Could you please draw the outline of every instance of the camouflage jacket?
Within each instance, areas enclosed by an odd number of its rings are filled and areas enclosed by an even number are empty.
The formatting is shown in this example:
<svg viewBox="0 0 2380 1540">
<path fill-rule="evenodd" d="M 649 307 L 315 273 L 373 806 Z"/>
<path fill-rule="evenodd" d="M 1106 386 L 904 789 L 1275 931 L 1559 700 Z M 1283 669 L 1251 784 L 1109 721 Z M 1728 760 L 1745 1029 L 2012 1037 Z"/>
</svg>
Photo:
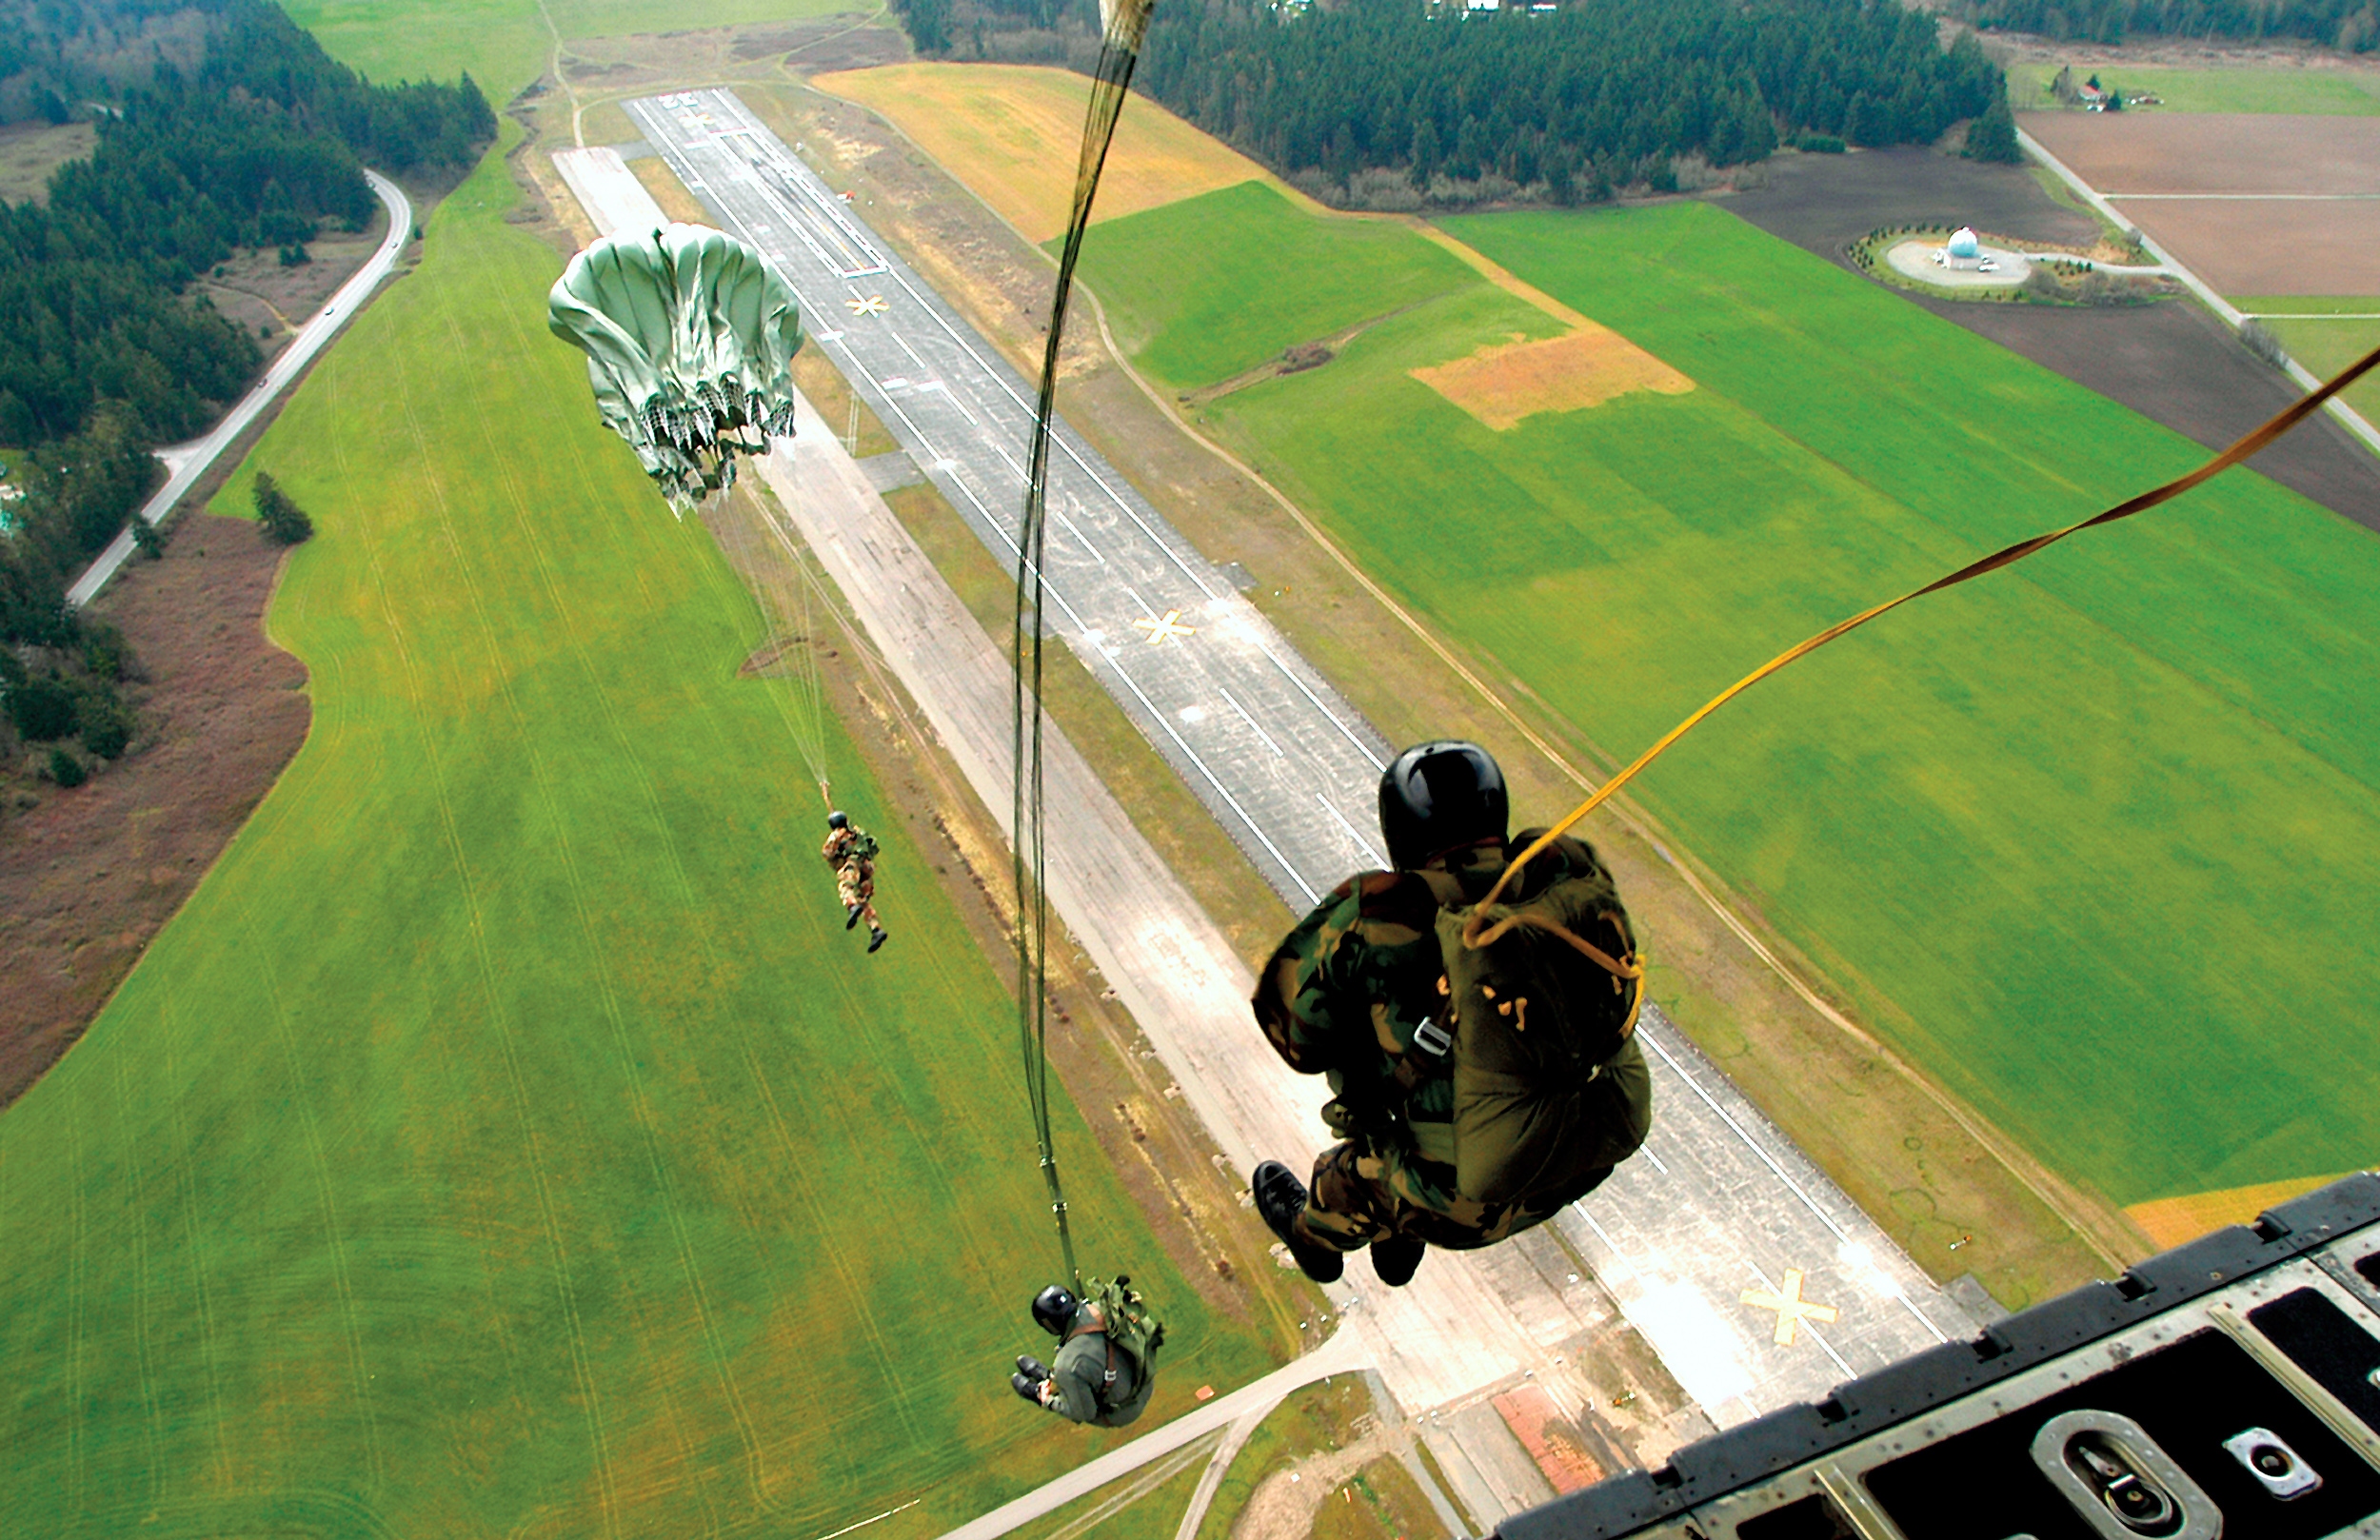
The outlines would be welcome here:
<svg viewBox="0 0 2380 1540">
<path fill-rule="evenodd" d="M 822 857 L 830 867 L 841 869 L 848 861 L 857 861 L 868 865 L 867 859 L 857 854 L 856 850 L 863 837 L 863 832 L 855 825 L 847 825 L 842 828 L 832 829 L 822 846 Z"/>
<path fill-rule="evenodd" d="M 1252 1008 L 1270 1043 L 1295 1070 L 1324 1075 L 1336 1096 L 1322 1115 L 1334 1131 L 1382 1163 L 1381 1180 L 1409 1200 L 1437 1211 L 1454 1203 L 1455 1104 L 1452 1054 L 1428 1051 L 1435 1025 L 1417 1048 L 1417 1037 L 1440 1009 L 1443 962 L 1435 930 L 1440 900 L 1428 879 L 1415 872 L 1360 872 L 1335 889 L 1290 932 L 1260 972 Z M 1467 899 L 1483 898 L 1509 858 L 1538 831 L 1523 831 L 1507 845 L 1482 844 L 1434 860 L 1431 868 L 1453 877 Z M 1570 871 L 1600 865 L 1590 846 L 1566 838 L 1531 864 L 1519 888 L 1535 891 Z M 1631 1150 L 1643 1136 L 1644 1069 L 1632 1045 L 1623 1056 L 1631 1126 L 1619 1141 Z"/>
</svg>

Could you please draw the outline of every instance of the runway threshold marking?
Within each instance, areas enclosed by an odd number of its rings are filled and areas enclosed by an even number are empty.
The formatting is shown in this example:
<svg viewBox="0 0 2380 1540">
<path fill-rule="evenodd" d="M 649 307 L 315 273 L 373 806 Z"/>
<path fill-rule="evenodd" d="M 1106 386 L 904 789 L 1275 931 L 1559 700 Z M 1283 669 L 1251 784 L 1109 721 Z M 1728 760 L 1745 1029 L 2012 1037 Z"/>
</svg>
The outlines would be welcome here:
<svg viewBox="0 0 2380 1540">
<path fill-rule="evenodd" d="M 1742 1303 L 1755 1308 L 1775 1311 L 1778 1314 L 1773 1339 L 1778 1346 L 1791 1346 L 1795 1341 L 1800 1321 L 1805 1318 L 1823 1323 L 1834 1323 L 1839 1316 L 1835 1307 L 1804 1300 L 1800 1295 L 1805 1274 L 1801 1269 L 1788 1268 L 1779 1291 L 1747 1290 L 1740 1294 Z"/>
<path fill-rule="evenodd" d="M 1181 610 L 1169 608 L 1161 618 L 1134 620 L 1131 623 L 1148 633 L 1146 640 L 1150 645 L 1160 645 L 1169 639 L 1185 638 L 1195 634 L 1197 628 L 1179 623 Z"/>
</svg>

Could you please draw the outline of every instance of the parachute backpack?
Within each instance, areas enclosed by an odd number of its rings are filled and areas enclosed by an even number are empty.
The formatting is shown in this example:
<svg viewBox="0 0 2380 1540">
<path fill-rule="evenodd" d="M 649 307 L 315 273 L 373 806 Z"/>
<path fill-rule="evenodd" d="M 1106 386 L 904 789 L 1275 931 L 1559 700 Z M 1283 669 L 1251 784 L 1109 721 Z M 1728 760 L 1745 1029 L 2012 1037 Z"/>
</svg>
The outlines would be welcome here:
<svg viewBox="0 0 2380 1540">
<path fill-rule="evenodd" d="M 1452 1036 L 1457 1187 L 1467 1197 L 1497 1206 L 1526 1193 L 1566 1189 L 1622 1160 L 1643 1141 L 1644 1128 L 1611 1125 L 1598 1086 L 1632 1039 L 1642 1005 L 1643 973 L 1629 920 L 1610 874 L 1582 841 L 1562 839 L 1556 848 L 1562 859 L 1537 870 L 1551 879 L 1532 891 L 1525 878 L 1507 900 L 1470 903 L 1447 874 L 1424 873 L 1440 903 L 1435 925 L 1443 965 L 1441 1031 Z"/>
<path fill-rule="evenodd" d="M 1116 1352 L 1121 1348 L 1140 1368 L 1139 1385 L 1143 1391 L 1154 1383 L 1156 1352 L 1164 1341 L 1164 1324 L 1148 1309 L 1144 1297 L 1130 1286 L 1130 1275 L 1121 1274 L 1111 1281 L 1093 1277 L 1086 1280 L 1081 1298 L 1096 1310 L 1107 1349 L 1101 1391 L 1112 1391 L 1117 1380 Z M 1087 1333 L 1088 1329 L 1068 1333 L 1067 1339 Z"/>
<path fill-rule="evenodd" d="M 605 237 L 574 256 L 547 297 L 550 329 L 588 355 L 588 370 L 601 415 L 634 449 L 647 474 L 679 511 L 734 482 L 737 456 L 766 453 L 768 436 L 791 432 L 796 408 L 790 361 L 802 344 L 796 299 L 784 282 L 751 246 L 707 227 L 673 223 L 664 228 Z"/>
</svg>

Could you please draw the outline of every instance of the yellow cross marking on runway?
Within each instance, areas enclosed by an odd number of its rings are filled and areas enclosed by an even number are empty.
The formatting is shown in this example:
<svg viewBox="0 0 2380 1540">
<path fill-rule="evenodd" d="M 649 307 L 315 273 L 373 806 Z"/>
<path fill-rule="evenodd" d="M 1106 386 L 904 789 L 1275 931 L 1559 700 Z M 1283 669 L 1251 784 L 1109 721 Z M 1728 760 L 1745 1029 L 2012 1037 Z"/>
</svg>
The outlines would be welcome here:
<svg viewBox="0 0 2380 1540">
<path fill-rule="evenodd" d="M 873 295 L 863 298 L 854 298 L 846 300 L 845 304 L 855 315 L 861 316 L 884 314 L 888 308 L 887 302 L 880 295 Z"/>
<path fill-rule="evenodd" d="M 1130 622 L 1135 626 L 1149 632 L 1147 639 L 1151 645 L 1160 644 L 1169 638 L 1186 637 L 1195 633 L 1196 628 L 1180 624 L 1179 620 L 1181 613 L 1178 608 L 1166 612 L 1161 620 L 1141 619 Z"/>
<path fill-rule="evenodd" d="M 1796 1338 L 1799 1320 L 1805 1317 L 1817 1322 L 1834 1323 L 1839 1313 L 1835 1307 L 1804 1301 L 1800 1295 L 1805 1273 L 1801 1270 L 1788 1268 L 1785 1273 L 1781 1291 L 1774 1293 L 1761 1290 L 1742 1292 L 1741 1301 L 1745 1304 L 1776 1312 L 1778 1317 L 1773 1340 L 1779 1346 L 1791 1346 Z"/>
</svg>

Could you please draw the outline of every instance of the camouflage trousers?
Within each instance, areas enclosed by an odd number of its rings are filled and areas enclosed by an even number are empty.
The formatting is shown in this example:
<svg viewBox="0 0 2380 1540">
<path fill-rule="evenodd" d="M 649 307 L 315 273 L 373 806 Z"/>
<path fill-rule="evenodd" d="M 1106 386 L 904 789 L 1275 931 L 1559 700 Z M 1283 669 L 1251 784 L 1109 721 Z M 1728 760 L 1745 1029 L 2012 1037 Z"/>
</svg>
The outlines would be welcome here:
<svg viewBox="0 0 2380 1540">
<path fill-rule="evenodd" d="M 863 917 L 872 930 L 881 928 L 878 916 L 872 904 L 874 886 L 872 862 L 864 860 L 852 860 L 835 868 L 839 898 L 846 912 L 855 905 L 861 909 Z"/>
<path fill-rule="evenodd" d="M 1331 1250 L 1350 1253 L 1392 1234 L 1446 1250 L 1468 1250 L 1493 1245 L 1538 1224 L 1599 1185 L 1614 1168 L 1604 1167 L 1587 1174 L 1576 1190 L 1493 1206 L 1458 1194 L 1453 1168 L 1414 1158 L 1383 1159 L 1355 1140 L 1327 1149 L 1315 1162 L 1307 1207 L 1295 1222 L 1311 1239 Z"/>
</svg>

